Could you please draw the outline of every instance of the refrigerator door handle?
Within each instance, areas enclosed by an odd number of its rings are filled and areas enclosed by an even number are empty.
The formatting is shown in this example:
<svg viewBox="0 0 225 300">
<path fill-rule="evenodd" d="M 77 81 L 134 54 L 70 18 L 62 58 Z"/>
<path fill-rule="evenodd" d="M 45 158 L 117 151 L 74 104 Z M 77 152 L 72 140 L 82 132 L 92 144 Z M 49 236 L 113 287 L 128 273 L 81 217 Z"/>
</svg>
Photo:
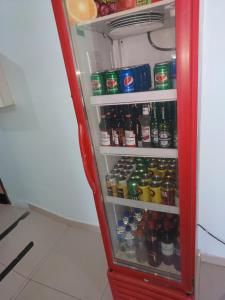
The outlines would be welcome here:
<svg viewBox="0 0 225 300">
<path fill-rule="evenodd" d="M 94 194 L 96 193 L 96 186 L 93 173 L 92 172 L 92 168 L 90 168 L 90 162 L 88 162 L 88 160 L 86 148 L 87 142 L 89 139 L 89 137 L 87 135 L 87 131 L 83 129 L 83 127 L 82 123 L 79 123 L 78 126 L 78 133 L 80 148 L 82 158 L 83 162 L 84 170 L 89 184 Z"/>
</svg>

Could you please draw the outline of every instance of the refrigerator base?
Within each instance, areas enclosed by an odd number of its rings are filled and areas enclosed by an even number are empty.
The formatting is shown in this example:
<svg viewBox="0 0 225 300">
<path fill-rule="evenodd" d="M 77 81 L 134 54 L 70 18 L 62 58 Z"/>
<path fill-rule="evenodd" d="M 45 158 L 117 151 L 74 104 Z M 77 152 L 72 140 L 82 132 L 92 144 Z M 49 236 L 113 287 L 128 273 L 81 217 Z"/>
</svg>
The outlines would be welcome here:
<svg viewBox="0 0 225 300">
<path fill-rule="evenodd" d="M 150 283 L 151 282 L 144 282 L 141 280 L 136 278 L 125 276 L 127 275 L 117 273 L 114 271 L 108 271 L 108 277 L 112 292 L 114 300 L 194 300 L 193 296 L 189 296 L 177 290 L 171 289 Z"/>
</svg>

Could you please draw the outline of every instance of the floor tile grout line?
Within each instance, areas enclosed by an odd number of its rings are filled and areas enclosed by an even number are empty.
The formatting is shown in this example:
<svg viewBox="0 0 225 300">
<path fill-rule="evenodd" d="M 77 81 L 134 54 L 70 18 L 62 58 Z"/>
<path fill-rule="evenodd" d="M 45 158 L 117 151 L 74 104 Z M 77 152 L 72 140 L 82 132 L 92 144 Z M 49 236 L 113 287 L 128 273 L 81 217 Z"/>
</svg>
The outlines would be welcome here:
<svg viewBox="0 0 225 300">
<path fill-rule="evenodd" d="M 38 263 L 34 267 L 28 275 L 24 275 L 24 274 L 14 269 L 11 269 L 13 270 L 9 273 L 14 272 L 18 275 L 19 275 L 28 280 L 31 280 L 36 273 L 39 269 L 42 264 L 47 258 L 50 254 L 50 253 L 56 245 L 61 239 L 64 236 L 65 232 L 69 230 L 71 228 L 67 224 L 65 229 L 59 237 L 53 244 L 47 252 Z M 5 266 L 6 266 L 6 264 L 0 261 L 0 265 L 1 264 Z"/>
<path fill-rule="evenodd" d="M 18 299 L 18 298 L 24 290 L 28 285 L 29 284 L 31 280 L 27 279 L 26 280 L 26 281 L 21 289 L 19 289 L 19 291 L 13 295 L 10 299 L 10 300 L 14 300 Z"/>
<path fill-rule="evenodd" d="M 65 233 L 69 230 L 69 226 L 66 226 L 65 230 L 62 233 L 59 237 L 53 244 L 47 252 L 42 258 L 28 275 L 27 278 L 32 280 L 32 279 L 34 276 L 38 271 L 41 267 L 42 265 L 47 259 L 50 255 L 52 251 L 60 240 L 61 240 Z"/>
<path fill-rule="evenodd" d="M 82 299 L 68 293 L 59 289 L 53 287 L 48 285 L 49 284 L 42 283 L 44 282 L 38 282 L 40 281 L 36 280 L 31 279 L 30 282 L 33 282 L 38 284 L 42 286 L 44 286 L 50 289 L 58 292 L 65 295 L 73 298 L 77 300 L 82 300 Z"/>
</svg>

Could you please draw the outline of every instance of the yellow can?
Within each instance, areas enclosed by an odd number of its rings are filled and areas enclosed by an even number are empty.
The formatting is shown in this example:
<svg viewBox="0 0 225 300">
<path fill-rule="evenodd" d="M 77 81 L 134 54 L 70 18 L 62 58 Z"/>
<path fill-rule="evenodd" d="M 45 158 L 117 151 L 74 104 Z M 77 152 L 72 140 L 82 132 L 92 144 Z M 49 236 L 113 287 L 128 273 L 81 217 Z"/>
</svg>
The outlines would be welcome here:
<svg viewBox="0 0 225 300">
<path fill-rule="evenodd" d="M 126 176 L 120 175 L 117 178 L 117 193 L 118 197 L 122 198 L 126 198 L 127 200 L 128 196 L 128 190 L 127 181 L 125 177 Z"/>
<path fill-rule="evenodd" d="M 161 190 L 161 185 L 162 181 L 160 176 L 158 175 L 156 175 L 152 177 L 152 180 L 150 184 L 150 196 L 151 202 L 160 204 L 162 203 Z"/>
<path fill-rule="evenodd" d="M 148 174 L 149 172 L 150 176 L 156 175 L 157 169 L 157 164 L 154 162 L 150 162 L 147 169 L 148 169 Z"/>
<path fill-rule="evenodd" d="M 144 179 L 141 179 L 139 186 L 138 184 L 139 199 L 140 201 L 149 202 L 150 202 L 150 191 L 149 186 Z"/>
</svg>

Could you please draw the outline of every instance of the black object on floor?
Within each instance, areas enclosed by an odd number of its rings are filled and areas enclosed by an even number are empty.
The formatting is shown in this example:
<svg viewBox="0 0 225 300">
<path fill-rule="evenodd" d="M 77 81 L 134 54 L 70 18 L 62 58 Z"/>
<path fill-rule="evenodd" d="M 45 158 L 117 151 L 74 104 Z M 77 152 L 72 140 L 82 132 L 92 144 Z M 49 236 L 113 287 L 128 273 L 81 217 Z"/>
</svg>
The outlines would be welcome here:
<svg viewBox="0 0 225 300">
<path fill-rule="evenodd" d="M 30 250 L 34 245 L 35 244 L 31 241 L 18 255 L 0 274 L 0 283 L 20 261 Z"/>
<path fill-rule="evenodd" d="M 19 222 L 27 217 L 30 213 L 31 212 L 26 212 L 20 217 L 11 225 L 2 233 L 0 235 L 0 241 L 7 235 L 17 226 Z"/>
</svg>

